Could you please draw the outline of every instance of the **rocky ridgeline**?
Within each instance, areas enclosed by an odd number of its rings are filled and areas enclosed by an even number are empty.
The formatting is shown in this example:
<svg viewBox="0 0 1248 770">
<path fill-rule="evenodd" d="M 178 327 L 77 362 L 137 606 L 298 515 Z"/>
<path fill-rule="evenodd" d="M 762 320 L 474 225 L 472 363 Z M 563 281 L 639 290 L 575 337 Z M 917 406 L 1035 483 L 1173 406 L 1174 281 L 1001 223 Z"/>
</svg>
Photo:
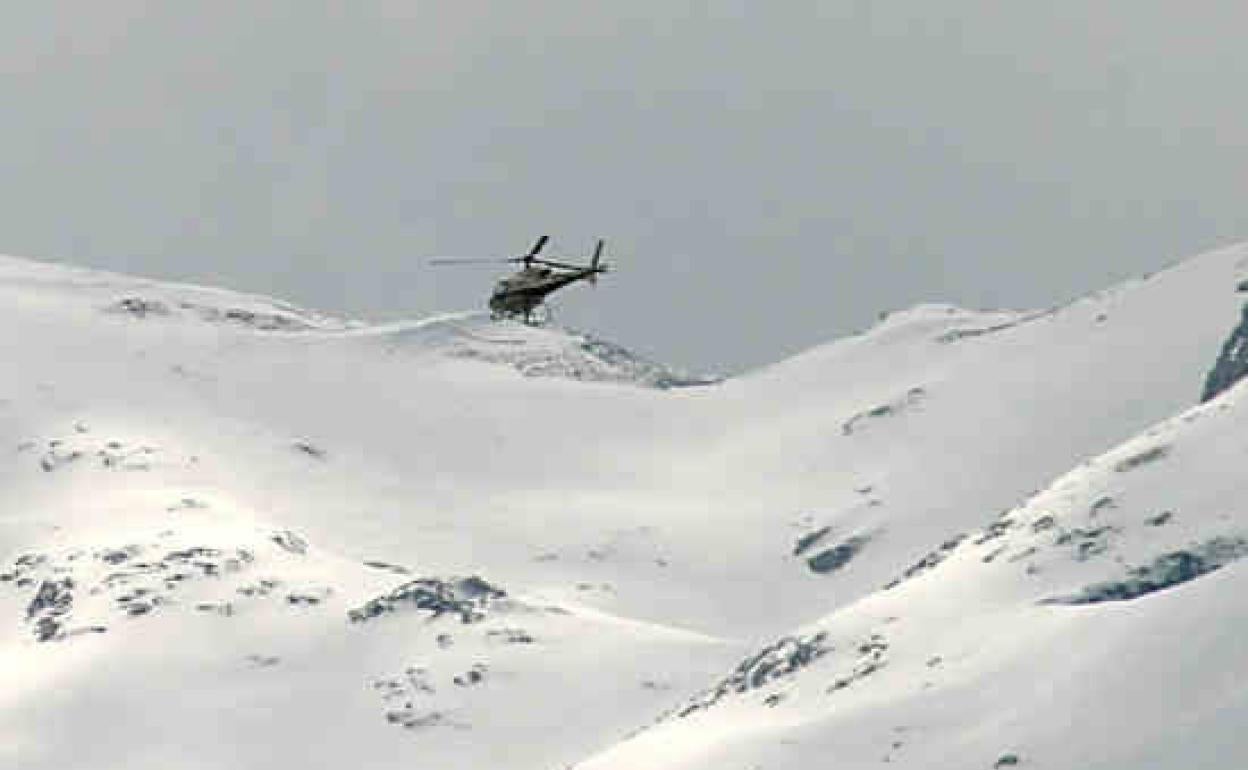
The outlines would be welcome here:
<svg viewBox="0 0 1248 770">
<path fill-rule="evenodd" d="M 288 553 L 299 553 L 307 546 L 292 532 L 274 532 L 251 548 L 174 544 L 168 531 L 155 541 L 97 548 L 74 548 L 52 553 L 28 553 L 20 555 L 0 576 L 0 585 L 30 595 L 24 619 L 36 641 L 48 643 L 85 633 L 104 633 L 115 620 L 147 616 L 184 603 L 199 611 L 230 617 L 246 603 L 267 598 L 281 599 L 288 606 L 318 605 L 331 595 L 329 587 L 293 587 L 274 577 L 248 578 L 266 557 L 265 546 Z"/>
<path fill-rule="evenodd" d="M 408 610 L 413 610 L 427 614 L 432 618 L 447 616 L 456 617 L 465 625 L 483 620 L 491 609 L 507 603 L 507 593 L 477 576 L 445 578 L 420 578 L 404 583 L 387 594 L 373 599 L 360 607 L 349 611 L 348 618 L 352 623 L 363 623 L 387 614 Z"/>
<path fill-rule="evenodd" d="M 786 636 L 763 648 L 740 662 L 728 676 L 675 712 L 676 717 L 686 717 L 698 711 L 708 709 L 727 697 L 761 688 L 792 675 L 833 650 L 826 633 L 819 632 L 805 636 Z"/>
<path fill-rule="evenodd" d="M 1110 495 L 1103 495 L 1081 508 L 1066 510 L 1064 505 L 1049 512 L 1036 502 L 1005 512 L 974 536 L 961 535 L 951 538 L 885 586 L 886 590 L 934 569 L 961 549 L 972 549 L 982 564 L 1017 564 L 1036 585 L 1038 603 L 1049 605 L 1086 605 L 1112 601 L 1130 601 L 1195 580 L 1248 555 L 1248 537 L 1238 530 L 1224 528 L 1194 538 L 1189 528 L 1175 530 L 1176 510 L 1132 511 Z M 1109 476 L 1131 473 L 1171 456 L 1172 444 L 1156 442 L 1116 454 L 1103 465 Z M 1072 592 L 1062 585 L 1072 573 L 1087 577 L 1099 575 L 1103 577 Z M 1051 571 L 1058 583 L 1040 577 Z M 1078 564 L 1076 573 L 1068 570 Z M 1122 568 L 1123 563 L 1137 566 Z"/>
<path fill-rule="evenodd" d="M 929 552 L 913 564 L 904 570 L 900 576 L 891 580 L 883 586 L 883 590 L 890 590 L 907 581 L 933 570 L 946 560 L 962 543 L 966 538 L 966 534 L 958 534 L 946 540 L 937 548 Z"/>
<path fill-rule="evenodd" d="M 770 707 L 777 706 L 785 700 L 784 682 L 826 656 L 830 663 L 826 667 L 832 677 L 824 689 L 824 695 L 835 694 L 873 675 L 887 666 L 889 643 L 881 633 L 871 633 L 859 642 L 833 643 L 827 632 L 821 631 L 806 636 L 786 636 L 767 646 L 740 662 L 728 676 L 672 714 L 681 718 L 712 707 L 726 698 L 761 690 L 768 690 L 761 703 Z"/>
<path fill-rule="evenodd" d="M 1179 585 L 1215 571 L 1243 557 L 1248 554 L 1248 540 L 1240 537 L 1216 537 L 1185 549 L 1166 552 L 1144 565 L 1130 568 L 1123 579 L 1086 586 L 1076 594 L 1046 599 L 1043 603 L 1076 605 L 1091 604 L 1109 601 L 1126 601 Z"/>
<path fill-rule="evenodd" d="M 549 377 L 589 381 L 624 383 L 659 389 L 668 389 L 709 385 L 719 382 L 719 378 L 688 374 L 648 360 L 620 346 L 586 335 L 569 331 L 552 340 L 532 340 L 475 334 L 464 331 L 443 349 L 451 357 L 477 360 L 511 366 L 526 377 Z"/>
</svg>

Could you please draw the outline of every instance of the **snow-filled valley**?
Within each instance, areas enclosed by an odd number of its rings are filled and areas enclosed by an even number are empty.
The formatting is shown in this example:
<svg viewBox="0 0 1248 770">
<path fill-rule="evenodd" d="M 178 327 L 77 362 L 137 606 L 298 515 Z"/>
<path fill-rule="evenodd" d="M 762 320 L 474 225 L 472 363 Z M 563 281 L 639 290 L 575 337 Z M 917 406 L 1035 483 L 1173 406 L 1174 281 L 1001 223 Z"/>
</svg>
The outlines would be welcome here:
<svg viewBox="0 0 1248 770">
<path fill-rule="evenodd" d="M 1237 505 L 1248 496 L 1248 416 L 1239 339 L 1248 247 L 1231 247 L 1043 312 L 979 312 L 931 304 L 892 314 L 871 329 L 742 376 L 720 380 L 672 370 L 591 335 L 458 315 L 381 326 L 340 320 L 264 298 L 0 257 L 0 768 L 760 768 L 1232 768 L 1248 762 L 1248 561 L 1248 519 Z"/>
</svg>

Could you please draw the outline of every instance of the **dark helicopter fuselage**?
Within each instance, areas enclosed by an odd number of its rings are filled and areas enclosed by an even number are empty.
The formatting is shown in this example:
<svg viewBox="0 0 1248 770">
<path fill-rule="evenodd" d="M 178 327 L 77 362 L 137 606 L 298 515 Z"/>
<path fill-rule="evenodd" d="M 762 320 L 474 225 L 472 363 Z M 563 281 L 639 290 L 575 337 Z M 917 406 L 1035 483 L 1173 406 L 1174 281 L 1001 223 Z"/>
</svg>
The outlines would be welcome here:
<svg viewBox="0 0 1248 770">
<path fill-rule="evenodd" d="M 563 287 L 580 280 L 591 279 L 604 269 L 597 267 L 574 269 L 555 269 L 539 265 L 527 267 L 515 274 L 502 279 L 497 283 L 489 301 L 489 307 L 495 317 L 522 317 L 528 320 L 533 310 L 543 303 L 546 296 Z"/>
<path fill-rule="evenodd" d="M 496 260 L 492 258 L 439 258 L 430 260 L 433 264 L 494 262 L 522 263 L 523 267 L 516 273 L 498 281 L 488 303 L 493 318 L 520 318 L 526 323 L 534 323 L 533 312 L 541 306 L 548 295 L 561 288 L 581 280 L 588 280 L 594 284 L 598 275 L 608 272 L 609 267 L 601 262 L 605 244 L 604 239 L 598 239 L 588 265 L 570 263 L 546 259 L 539 256 L 549 239 L 549 235 L 541 235 L 526 255 Z M 535 322 L 548 319 L 548 313 Z"/>
</svg>

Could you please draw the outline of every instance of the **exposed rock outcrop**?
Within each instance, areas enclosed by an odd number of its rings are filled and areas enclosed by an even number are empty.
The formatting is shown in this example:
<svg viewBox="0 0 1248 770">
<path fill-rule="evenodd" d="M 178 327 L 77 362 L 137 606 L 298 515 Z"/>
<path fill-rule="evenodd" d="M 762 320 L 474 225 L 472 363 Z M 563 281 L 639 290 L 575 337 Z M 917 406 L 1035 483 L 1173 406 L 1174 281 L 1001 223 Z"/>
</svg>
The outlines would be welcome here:
<svg viewBox="0 0 1248 770">
<path fill-rule="evenodd" d="M 1213 367 L 1207 375 L 1201 397 L 1202 403 L 1210 400 L 1231 387 L 1248 373 L 1248 304 L 1245 304 L 1241 312 L 1241 319 L 1223 345 Z"/>
<path fill-rule="evenodd" d="M 1248 554 L 1248 541 L 1241 538 L 1217 537 L 1186 549 L 1164 553 L 1148 564 L 1130 569 L 1125 579 L 1086 586 L 1077 594 L 1048 599 L 1043 603 L 1077 605 L 1092 604 L 1110 601 L 1126 601 L 1176 586 L 1210 573 Z"/>
<path fill-rule="evenodd" d="M 428 613 L 432 618 L 447 615 L 457 616 L 465 624 L 476 622 L 484 618 L 487 610 L 494 604 L 506 598 L 505 592 L 477 576 L 444 580 L 436 578 L 419 578 L 403 584 L 389 593 L 371 600 L 359 608 L 350 610 L 348 614 L 349 620 L 354 623 L 361 623 L 382 615 L 398 611 L 405 607 Z"/>
</svg>

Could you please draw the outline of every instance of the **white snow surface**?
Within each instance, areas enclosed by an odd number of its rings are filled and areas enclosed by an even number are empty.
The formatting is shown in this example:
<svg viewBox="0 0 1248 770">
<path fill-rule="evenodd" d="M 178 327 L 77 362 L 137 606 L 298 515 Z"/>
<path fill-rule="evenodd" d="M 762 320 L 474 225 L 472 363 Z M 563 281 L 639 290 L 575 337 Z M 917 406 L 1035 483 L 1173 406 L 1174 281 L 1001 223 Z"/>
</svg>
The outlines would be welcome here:
<svg viewBox="0 0 1248 770">
<path fill-rule="evenodd" d="M 1230 768 L 1247 760 L 1248 660 L 1248 525 L 1242 512 L 1248 409 L 1242 386 L 1195 407 L 1202 380 L 1239 315 L 1248 248 L 1234 246 L 1045 312 L 977 312 L 932 304 L 893 314 L 873 329 L 726 382 L 681 375 L 584 334 L 493 322 L 477 313 L 380 326 L 336 319 L 264 298 L 0 257 L 0 768 L 878 768 Z"/>
</svg>

